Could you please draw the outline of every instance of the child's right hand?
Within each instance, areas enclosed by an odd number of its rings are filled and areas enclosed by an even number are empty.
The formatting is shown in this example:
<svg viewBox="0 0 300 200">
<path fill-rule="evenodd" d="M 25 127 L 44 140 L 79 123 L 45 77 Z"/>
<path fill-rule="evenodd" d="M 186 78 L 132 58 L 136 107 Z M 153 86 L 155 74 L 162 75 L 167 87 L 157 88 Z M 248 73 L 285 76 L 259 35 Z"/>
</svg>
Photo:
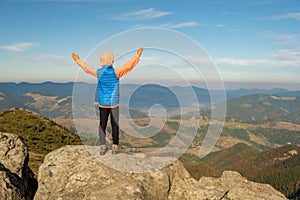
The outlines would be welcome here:
<svg viewBox="0 0 300 200">
<path fill-rule="evenodd" d="M 72 52 L 72 57 L 75 62 L 77 62 L 79 60 L 79 56 L 77 54 L 73 53 Z"/>
<path fill-rule="evenodd" d="M 72 57 L 75 62 L 76 62 L 78 66 L 82 67 L 83 65 L 83 61 L 81 60 L 80 59 L 78 55 L 74 53 L 72 53 Z"/>
</svg>

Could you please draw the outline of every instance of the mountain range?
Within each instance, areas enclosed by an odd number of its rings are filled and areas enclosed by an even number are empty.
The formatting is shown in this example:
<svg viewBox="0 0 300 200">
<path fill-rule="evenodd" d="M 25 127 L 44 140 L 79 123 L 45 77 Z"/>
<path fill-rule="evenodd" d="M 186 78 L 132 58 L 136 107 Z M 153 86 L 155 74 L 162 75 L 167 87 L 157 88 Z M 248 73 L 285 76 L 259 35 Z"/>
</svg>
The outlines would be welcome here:
<svg viewBox="0 0 300 200">
<path fill-rule="evenodd" d="M 229 148 L 228 148 L 208 154 L 207 156 L 201 159 L 191 154 L 185 154 L 180 158 L 184 162 L 185 166 L 194 177 L 199 178 L 207 175 L 217 177 L 225 170 L 232 170 L 240 172 L 244 176 L 251 180 L 264 183 L 269 183 L 276 189 L 282 192 L 290 199 L 298 199 L 300 196 L 300 146 L 288 145 L 260 152 L 255 148 L 243 143 L 239 143 Z"/>
<path fill-rule="evenodd" d="M 300 123 L 300 96 L 282 96 L 266 94 L 252 94 L 254 95 L 245 96 L 237 98 L 227 100 L 226 105 L 227 106 L 226 113 L 226 117 L 228 120 L 248 122 L 267 121 L 285 121 L 295 123 Z M 202 112 L 203 115 L 209 117 L 211 112 L 212 107 L 210 106 L 203 109 Z M 217 110 L 222 108 L 221 104 L 216 104 L 212 108 Z"/>
<path fill-rule="evenodd" d="M 210 92 L 219 95 L 222 91 L 209 91 L 204 88 L 175 86 L 169 87 L 151 84 L 143 85 L 121 84 L 121 105 L 128 105 L 130 116 L 124 116 L 133 118 L 135 124 L 146 128 L 144 135 L 156 131 L 155 135 L 145 138 L 137 138 L 129 135 L 121 130 L 121 144 L 124 148 L 135 149 L 139 151 L 145 151 L 150 148 L 161 148 L 170 142 L 176 135 L 182 121 L 189 121 L 193 115 L 193 106 L 198 103 L 201 107 L 201 118 L 196 135 L 187 153 L 180 158 L 191 174 L 196 178 L 203 176 L 220 176 L 223 170 L 233 170 L 238 171 L 250 180 L 268 183 L 291 199 L 300 198 L 300 146 L 300 91 L 293 91 L 277 88 L 269 90 L 253 89 L 226 90 L 226 102 L 227 106 L 225 123 L 220 137 L 212 153 L 201 159 L 197 156 L 198 148 L 202 143 L 209 125 L 211 109 L 218 109 L 223 102 L 219 99 L 216 105 L 211 106 Z M 96 138 L 79 138 L 77 134 L 68 130 L 76 130 L 73 123 L 72 104 L 74 98 L 83 97 L 92 101 L 96 98 L 91 91 L 95 91 L 95 85 L 87 83 L 55 83 L 51 82 L 37 83 L 24 83 L 0 83 L 0 131 L 21 134 L 29 147 L 30 155 L 29 164 L 35 173 L 46 154 L 51 151 L 67 144 L 80 144 L 81 142 L 95 144 Z M 151 120 L 148 112 L 151 107 L 160 103 L 171 115 L 161 129 L 155 122 L 148 126 Z M 187 111 L 176 117 L 179 110 L 187 107 Z M 83 88 L 78 92 L 74 95 L 74 89 Z M 195 98 L 189 98 L 192 92 Z M 112 131 L 108 126 L 108 132 Z M 89 122 L 85 121 L 88 127 Z"/>
<path fill-rule="evenodd" d="M 210 90 L 193 86 L 168 86 L 168 87 L 156 84 L 134 85 L 136 84 L 120 84 L 121 96 L 121 103 L 131 101 L 128 107 L 139 108 L 144 108 L 155 103 L 160 103 L 168 108 L 178 107 L 178 101 L 182 104 L 181 107 L 187 107 L 192 105 L 195 103 L 199 103 L 202 105 L 206 105 L 210 104 L 211 98 L 210 94 L 213 93 L 216 97 L 223 92 L 222 91 L 214 90 Z M 94 98 L 93 93 L 97 84 L 78 82 L 57 83 L 53 82 L 33 83 L 23 82 L 19 83 L 7 82 L 2 82 L 0 85 L 0 92 L 7 94 L 23 95 L 27 93 L 35 93 L 47 96 L 59 96 L 57 97 L 73 96 L 75 89 L 81 89 L 80 94 L 85 97 Z M 300 96 L 300 91 L 292 91 L 280 88 L 269 89 L 271 90 L 259 89 L 247 89 L 229 90 L 225 91 L 226 95 L 226 100 L 254 94 L 267 94 L 281 96 Z M 217 102 L 225 100 L 222 98 L 214 100 Z M 190 97 L 193 92 L 195 97 L 194 99 Z M 189 98 L 185 97 L 189 96 Z"/>
<path fill-rule="evenodd" d="M 220 137 L 215 149 L 220 149 L 227 148 L 237 143 L 243 142 L 260 150 L 265 150 L 288 144 L 300 144 L 300 97 L 296 96 L 298 92 L 281 89 L 265 90 L 248 90 L 243 89 L 235 91 L 228 91 L 233 96 L 242 96 L 227 100 L 226 121 Z M 158 134 L 145 140 L 124 135 L 127 146 L 132 147 L 138 145 L 138 147 L 158 147 L 168 143 L 176 133 L 181 122 L 180 120 L 190 120 L 193 116 L 201 114 L 202 118 L 201 122 L 194 140 L 191 146 L 199 146 L 203 140 L 210 121 L 211 106 L 209 105 L 205 95 L 208 91 L 204 89 L 192 87 L 194 91 L 197 91 L 198 97 L 202 96 L 202 110 L 198 113 L 188 112 L 175 116 L 182 111 L 177 108 L 180 105 L 172 91 L 183 96 L 187 96 L 191 88 L 179 87 L 168 88 L 157 85 L 146 85 L 142 86 L 132 85 L 121 85 L 124 97 L 131 107 L 129 111 L 130 116 L 125 116 L 125 118 L 133 118 L 134 122 L 143 126 L 147 126 L 150 120 L 148 110 L 152 105 L 159 104 L 168 108 L 168 112 L 175 115 L 168 115 L 167 123 L 161 128 L 157 123 L 153 123 L 150 127 L 144 130 L 150 133 L 157 129 Z M 47 82 L 39 84 L 23 83 L 18 84 L 14 83 L 0 83 L 0 112 L 13 108 L 24 108 L 40 114 L 45 117 L 50 118 L 63 125 L 71 130 L 75 130 L 72 109 L 72 103 L 74 97 L 70 96 L 74 83 L 56 83 Z M 250 94 L 254 92 L 277 93 L 281 93 L 295 96 L 280 96 L 276 94 Z M 95 87 L 91 84 L 79 83 L 80 87 L 89 88 Z M 187 106 L 191 104 L 190 98 L 185 98 Z M 90 107 L 86 107 L 83 112 L 91 112 Z M 90 123 L 88 121 L 84 121 L 87 130 Z M 215 104 L 213 108 L 218 110 L 219 104 Z M 121 106 L 121 114 L 125 108 Z"/>
<path fill-rule="evenodd" d="M 58 83 L 51 82 L 33 83 L 22 82 L 20 83 L 6 82 L 0 84 L 0 112 L 11 107 L 20 107 L 29 109 L 51 118 L 58 117 L 68 118 L 72 117 L 69 106 L 74 98 L 85 98 L 95 102 L 95 97 L 94 93 L 96 88 L 96 84 L 78 82 Z M 215 95 L 214 103 L 224 101 L 222 92 L 216 90 L 212 91 L 202 88 L 191 86 L 172 86 L 168 87 L 160 85 L 150 84 L 143 85 L 125 84 L 120 84 L 120 90 L 121 94 L 120 103 L 129 107 L 134 110 L 146 111 L 155 104 L 159 104 L 168 110 L 173 110 L 179 108 L 189 108 L 193 110 L 194 106 L 199 104 L 201 108 L 211 105 L 211 94 Z M 234 107 L 236 103 L 240 104 L 243 108 L 247 108 L 247 102 L 244 102 L 243 105 L 235 99 L 241 97 L 246 97 L 240 101 L 251 101 L 248 96 L 253 95 L 253 101 L 255 101 L 255 95 L 269 95 L 283 97 L 300 97 L 300 91 L 291 91 L 279 88 L 269 90 L 255 89 L 248 89 L 230 90 L 226 91 L 226 98 L 229 112 L 228 117 L 235 117 L 234 111 Z M 283 107 L 283 112 L 290 112 L 290 108 L 285 111 Z M 62 110 L 58 108 L 65 106 Z M 299 98 L 297 98 L 296 103 L 297 105 Z M 273 98 L 274 102 L 277 99 Z M 289 104 L 293 103 L 290 100 Z M 288 115 L 292 117 L 295 115 Z M 228 100 L 234 99 L 233 101 Z"/>
<path fill-rule="evenodd" d="M 244 143 L 238 143 L 233 146 L 209 153 L 208 155 L 201 159 L 194 153 L 190 153 L 194 148 L 189 149 L 187 153 L 183 154 L 180 158 L 186 168 L 194 178 L 198 179 L 203 176 L 208 176 L 219 177 L 222 172 L 226 170 L 232 170 L 240 172 L 242 175 L 253 181 L 271 184 L 276 189 L 282 192 L 290 199 L 296 199 L 300 197 L 300 147 L 296 145 L 284 145 L 266 150 L 262 151 L 251 145 Z M 25 142 L 28 146 L 30 158 L 29 165 L 36 175 L 38 169 L 46 154 L 62 146 L 70 144 L 82 144 L 79 137 L 53 121 L 31 111 L 22 109 L 11 109 L 0 113 L 0 132 L 8 132 L 17 134 L 23 137 Z M 165 144 L 174 134 L 179 125 L 177 121 L 170 121 L 165 124 L 163 131 L 153 137 L 147 139 L 142 143 L 132 140 L 127 136 L 121 135 L 122 145 L 124 149 L 141 146 L 137 150 L 143 151 L 143 149 L 158 147 Z M 139 123 L 145 122 L 143 118 L 138 118 Z"/>
</svg>

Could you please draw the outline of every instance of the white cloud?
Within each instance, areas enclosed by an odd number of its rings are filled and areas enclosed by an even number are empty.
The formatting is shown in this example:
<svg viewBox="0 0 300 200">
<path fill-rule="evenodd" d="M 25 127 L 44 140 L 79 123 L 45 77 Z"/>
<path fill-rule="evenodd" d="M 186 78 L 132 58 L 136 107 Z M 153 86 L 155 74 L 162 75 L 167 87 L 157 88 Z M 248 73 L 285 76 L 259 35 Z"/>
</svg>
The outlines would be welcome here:
<svg viewBox="0 0 300 200">
<path fill-rule="evenodd" d="M 167 28 L 179 28 L 188 27 L 192 27 L 197 26 L 197 23 L 195 22 L 185 22 L 181 23 L 174 23 L 176 24 L 172 23 L 174 24 L 170 23 L 164 24 L 159 25 L 159 26 Z"/>
<path fill-rule="evenodd" d="M 113 20 L 146 20 L 158 18 L 168 15 L 172 14 L 172 12 L 162 11 L 155 10 L 154 8 L 147 8 L 149 9 L 145 9 L 132 12 L 125 13 L 120 15 L 116 17 L 110 18 Z"/>
<path fill-rule="evenodd" d="M 296 13 L 289 13 L 281 15 L 273 16 L 269 18 L 275 20 L 290 19 L 299 20 L 300 22 L 300 12 Z"/>
<path fill-rule="evenodd" d="M 274 59 L 279 58 L 277 54 L 280 54 L 280 51 L 272 54 L 274 56 L 266 59 L 246 59 L 224 58 L 219 58 L 214 60 L 220 70 L 224 80 L 237 81 L 256 81 L 289 82 L 299 82 L 300 59 L 291 59 L 290 53 L 286 53 L 284 58 L 280 57 L 280 59 Z"/>
<path fill-rule="evenodd" d="M 140 28 L 151 27 L 168 28 L 172 29 L 179 28 L 190 27 L 194 27 L 198 25 L 196 22 L 183 22 L 181 23 L 172 23 L 156 24 L 150 24 L 146 25 L 140 24 L 134 25 L 136 26 L 129 27 L 129 29 Z"/>
<path fill-rule="evenodd" d="M 243 59 L 225 58 L 219 58 L 215 60 L 215 63 L 219 65 L 227 65 L 239 67 L 252 67 L 254 66 L 262 68 L 271 68 L 276 67 L 280 68 L 289 67 L 300 67 L 300 60 L 282 60 L 262 59 Z"/>
<path fill-rule="evenodd" d="M 216 26 L 219 28 L 227 28 L 229 26 L 225 24 L 217 24 Z"/>
<path fill-rule="evenodd" d="M 262 64 L 266 64 L 267 61 L 265 60 L 252 60 L 242 59 L 226 58 L 218 58 L 215 60 L 216 64 L 228 64 L 232 66 L 248 66 Z"/>
<path fill-rule="evenodd" d="M 296 61 L 300 62 L 300 47 L 293 49 L 283 49 L 272 53 L 271 55 L 273 58 L 285 60 L 292 61 Z"/>
<path fill-rule="evenodd" d="M 202 64 L 209 65 L 213 64 L 213 62 L 211 58 L 205 55 L 201 56 L 197 55 L 198 56 L 191 55 L 187 55 L 189 56 L 185 56 L 188 61 L 194 64 Z"/>
<path fill-rule="evenodd" d="M 21 43 L 12 44 L 8 45 L 4 45 L 0 46 L 0 49 L 11 51 L 20 52 L 24 51 L 29 48 L 37 45 L 37 43 L 25 42 L 23 42 Z"/>
<path fill-rule="evenodd" d="M 300 35 L 300 34 L 279 34 L 268 31 L 263 31 L 258 34 L 265 38 L 275 40 L 276 42 L 276 43 L 284 45 L 292 45 L 296 44 Z"/>
</svg>

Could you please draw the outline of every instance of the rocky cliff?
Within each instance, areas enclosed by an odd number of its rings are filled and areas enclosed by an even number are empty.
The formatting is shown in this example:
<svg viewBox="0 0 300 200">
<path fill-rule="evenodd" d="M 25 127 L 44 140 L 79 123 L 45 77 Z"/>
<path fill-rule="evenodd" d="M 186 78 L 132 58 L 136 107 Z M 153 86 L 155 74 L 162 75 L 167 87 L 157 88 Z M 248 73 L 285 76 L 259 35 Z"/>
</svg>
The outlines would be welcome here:
<svg viewBox="0 0 300 200">
<path fill-rule="evenodd" d="M 13 200 L 20 199 L 24 197 L 27 199 L 32 199 L 31 193 L 32 189 L 30 184 L 33 179 L 33 174 L 28 165 L 28 153 L 27 148 L 22 138 L 17 135 L 8 133 L 0 133 L 0 199 Z"/>
<path fill-rule="evenodd" d="M 93 152 L 97 151 L 99 147 L 73 146 L 65 146 L 48 154 L 45 158 L 44 163 L 39 167 L 38 186 L 38 190 L 35 196 L 35 200 L 66 199 L 84 199 L 88 200 L 99 199 L 182 199 L 247 199 L 264 199 L 268 200 L 285 199 L 284 195 L 277 191 L 269 185 L 265 184 L 261 184 L 249 181 L 236 172 L 226 170 L 220 178 L 203 177 L 198 181 L 192 178 L 180 161 L 165 157 L 153 157 L 149 158 L 142 154 L 127 154 L 123 153 L 116 155 L 112 155 L 110 151 L 103 156 L 93 156 Z M 173 162 L 160 170 L 157 169 L 162 160 Z M 139 170 L 127 170 L 130 169 L 142 169 L 140 168 L 154 169 L 147 172 L 143 172 L 138 173 Z"/>
</svg>

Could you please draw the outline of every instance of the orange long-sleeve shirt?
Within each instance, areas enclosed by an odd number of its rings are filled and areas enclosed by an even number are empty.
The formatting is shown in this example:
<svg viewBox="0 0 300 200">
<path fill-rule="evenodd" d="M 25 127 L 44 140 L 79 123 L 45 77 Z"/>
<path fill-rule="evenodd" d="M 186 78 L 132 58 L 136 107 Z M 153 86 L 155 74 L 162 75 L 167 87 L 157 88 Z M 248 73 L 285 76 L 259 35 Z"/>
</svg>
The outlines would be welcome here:
<svg viewBox="0 0 300 200">
<path fill-rule="evenodd" d="M 117 68 L 115 68 L 115 73 L 118 78 L 121 78 L 122 77 L 132 70 L 138 63 L 140 59 L 140 58 L 137 53 L 134 57 L 121 67 Z"/>
</svg>

